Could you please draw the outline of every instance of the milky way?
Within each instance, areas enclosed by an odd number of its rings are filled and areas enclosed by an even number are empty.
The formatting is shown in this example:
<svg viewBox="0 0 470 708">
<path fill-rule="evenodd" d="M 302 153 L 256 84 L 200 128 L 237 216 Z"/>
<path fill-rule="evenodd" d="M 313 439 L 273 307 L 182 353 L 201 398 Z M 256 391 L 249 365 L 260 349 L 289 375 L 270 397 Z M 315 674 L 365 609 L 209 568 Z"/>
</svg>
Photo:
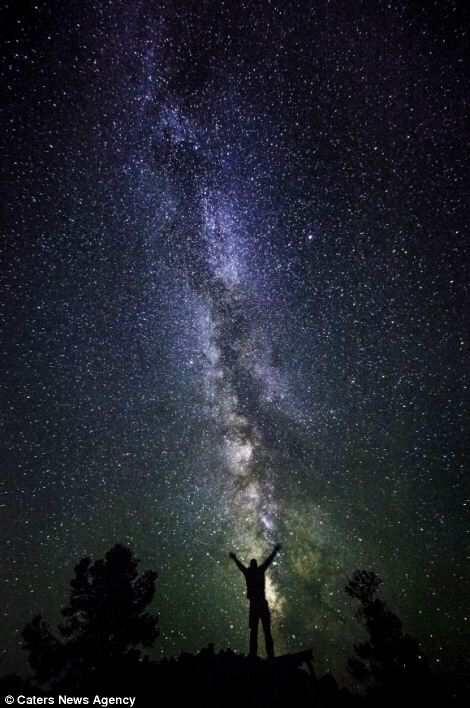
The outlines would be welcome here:
<svg viewBox="0 0 470 708">
<path fill-rule="evenodd" d="M 170 112 L 163 110 L 160 133 L 166 144 L 159 149 L 168 156 L 168 163 L 162 166 L 180 178 L 170 180 L 164 204 L 164 220 L 181 221 L 172 225 L 172 232 L 186 230 L 188 244 L 198 243 L 198 262 L 187 256 L 181 271 L 182 278 L 187 281 L 189 296 L 197 313 L 197 347 L 202 360 L 198 368 L 203 396 L 203 421 L 210 421 L 214 428 L 215 468 L 203 482 L 217 491 L 217 516 L 227 527 L 227 533 L 236 549 L 247 557 L 260 556 L 273 544 L 278 533 L 279 505 L 275 488 L 275 479 L 269 458 L 270 450 L 263 437 L 258 421 L 260 413 L 266 404 L 287 405 L 285 385 L 280 371 L 273 365 L 268 332 L 262 331 L 262 309 L 250 260 L 250 237 L 242 209 L 229 185 L 227 191 L 216 189 L 208 169 L 196 173 L 198 178 L 186 191 L 187 165 L 201 164 L 201 145 L 196 132 L 173 107 Z M 272 580 L 267 578 L 268 595 L 274 613 L 282 607 L 283 600 Z M 168 203 L 174 204 L 172 189 L 178 194 L 183 192 L 186 203 L 182 218 L 178 208 L 167 208 Z"/>
<path fill-rule="evenodd" d="M 468 168 L 461 148 L 468 142 L 467 26 L 456 2 L 430 9 L 429 3 L 123 2 L 38 2 L 25 9 L 3 2 L 5 36 L 1 76 L 8 98 L 2 121 L 4 192 L 2 255 L 2 375 L 4 466 L 2 557 L 8 559 L 1 592 L 7 668 L 21 667 L 18 632 L 36 611 L 55 621 L 76 561 L 88 553 L 98 558 L 116 542 L 130 543 L 143 565 L 160 573 L 155 604 L 162 625 L 156 655 L 198 650 L 209 642 L 247 651 L 247 612 L 243 581 L 227 554 L 262 559 L 278 541 L 284 545 L 269 574 L 268 587 L 277 652 L 313 646 L 318 668 L 333 668 L 340 677 L 359 633 L 344 585 L 354 568 L 370 568 L 383 577 L 385 597 L 437 666 L 464 654 L 468 625 L 468 499 L 463 458 L 468 390 Z"/>
</svg>

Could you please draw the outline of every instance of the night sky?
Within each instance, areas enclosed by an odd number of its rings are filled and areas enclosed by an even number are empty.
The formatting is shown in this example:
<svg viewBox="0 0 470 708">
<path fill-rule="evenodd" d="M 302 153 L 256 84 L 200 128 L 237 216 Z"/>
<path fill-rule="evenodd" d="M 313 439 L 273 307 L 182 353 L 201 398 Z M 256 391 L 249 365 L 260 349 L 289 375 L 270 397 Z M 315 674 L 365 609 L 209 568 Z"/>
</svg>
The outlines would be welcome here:
<svg viewBox="0 0 470 708">
<path fill-rule="evenodd" d="M 160 573 L 154 607 L 160 614 L 161 633 L 153 656 L 198 650 L 209 642 L 247 652 L 247 610 L 243 578 L 227 556 L 234 549 L 243 561 L 267 555 L 276 541 L 284 544 L 267 584 L 278 653 L 313 646 L 317 668 L 342 674 L 359 632 L 352 603 L 343 591 L 348 575 L 356 568 L 372 569 L 384 579 L 384 596 L 436 665 L 450 665 L 469 651 L 469 489 L 463 458 L 468 439 L 469 114 L 469 19 L 458 2 L 220 0 L 88 0 L 3 2 L 1 86 L 5 98 L 1 129 L 2 212 L 0 324 L 2 427 L 1 554 L 2 671 L 24 668 L 19 632 L 37 611 L 56 623 L 76 562 L 85 555 L 100 557 L 117 541 L 131 545 L 142 565 Z"/>
</svg>

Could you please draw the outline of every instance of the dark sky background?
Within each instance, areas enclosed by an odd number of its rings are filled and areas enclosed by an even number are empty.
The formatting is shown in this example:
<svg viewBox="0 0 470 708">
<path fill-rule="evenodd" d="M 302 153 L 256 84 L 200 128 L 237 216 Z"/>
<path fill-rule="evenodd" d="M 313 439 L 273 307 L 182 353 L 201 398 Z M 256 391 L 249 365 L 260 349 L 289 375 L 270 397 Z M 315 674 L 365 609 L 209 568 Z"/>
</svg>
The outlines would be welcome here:
<svg viewBox="0 0 470 708">
<path fill-rule="evenodd" d="M 144 567 L 160 572 L 155 606 L 162 620 L 156 655 L 198 650 L 209 642 L 246 652 L 247 611 L 242 578 L 227 556 L 234 549 L 244 561 L 267 554 L 275 541 L 284 544 L 268 586 L 278 653 L 313 646 L 317 667 L 341 675 L 359 632 L 343 585 L 354 568 L 374 569 L 384 580 L 384 596 L 437 665 L 450 665 L 469 652 L 469 488 L 463 453 L 468 446 L 469 80 L 469 15 L 458 2 L 330 2 L 86 0 L 19 2 L 1 2 L 3 40 L 1 82 L 6 101 L 2 116 L 1 375 L 2 424 L 1 553 L 2 671 L 24 667 L 19 631 L 35 612 L 57 622 L 75 564 L 84 554 L 99 557 L 116 542 L 130 543 Z"/>
</svg>

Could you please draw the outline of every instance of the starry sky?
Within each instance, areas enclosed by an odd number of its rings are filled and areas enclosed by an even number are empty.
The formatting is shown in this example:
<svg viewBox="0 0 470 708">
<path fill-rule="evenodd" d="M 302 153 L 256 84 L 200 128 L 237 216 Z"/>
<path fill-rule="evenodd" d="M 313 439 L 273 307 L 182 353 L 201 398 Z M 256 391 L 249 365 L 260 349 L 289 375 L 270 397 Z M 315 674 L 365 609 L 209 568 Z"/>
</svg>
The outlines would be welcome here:
<svg viewBox="0 0 470 708">
<path fill-rule="evenodd" d="M 172 655 L 208 644 L 247 651 L 247 609 L 242 577 L 227 556 L 234 549 L 243 561 L 267 555 L 276 541 L 283 544 L 267 585 L 278 653 L 313 646 L 317 668 L 341 673 L 359 635 L 344 585 L 354 568 L 371 568 L 384 579 L 384 596 L 437 665 L 449 665 L 469 650 L 469 489 L 463 459 L 468 437 L 469 98 L 468 13 L 459 2 L 332 1 L 92 0 L 3 2 L 1 81 L 5 98 L 1 131 L 2 206 L 0 332 L 2 421 L 1 554 L 2 671 L 23 667 L 19 631 L 35 612 L 57 622 L 75 563 L 84 555 L 99 557 L 117 541 L 130 544 L 145 567 L 160 572 L 155 602 L 162 630 L 153 655 Z"/>
</svg>

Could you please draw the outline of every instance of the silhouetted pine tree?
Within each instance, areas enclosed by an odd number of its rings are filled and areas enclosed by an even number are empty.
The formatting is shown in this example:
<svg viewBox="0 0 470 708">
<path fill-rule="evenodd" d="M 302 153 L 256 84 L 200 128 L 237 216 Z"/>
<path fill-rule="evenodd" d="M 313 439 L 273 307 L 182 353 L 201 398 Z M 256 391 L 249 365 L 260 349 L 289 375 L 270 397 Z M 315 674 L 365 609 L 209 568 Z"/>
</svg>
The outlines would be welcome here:
<svg viewBox="0 0 470 708">
<path fill-rule="evenodd" d="M 24 647 L 29 655 L 29 662 L 39 683 L 54 688 L 67 688 L 103 685 L 113 676 L 114 685 L 119 678 L 136 670 L 142 660 L 142 654 L 139 646 L 151 647 L 158 635 L 158 617 L 146 611 L 154 596 L 157 573 L 149 570 L 139 575 L 137 568 L 139 561 L 133 557 L 131 550 L 121 545 L 115 545 L 106 555 L 104 559 L 92 562 L 90 558 L 84 558 L 75 566 L 75 576 L 72 580 L 69 604 L 61 611 L 65 621 L 58 628 L 58 635 L 54 634 L 39 614 L 23 630 Z"/>
<path fill-rule="evenodd" d="M 369 693 L 386 695 L 391 701 L 399 694 L 403 697 L 418 693 L 422 697 L 429 687 L 430 675 L 427 662 L 422 653 L 416 640 L 403 632 L 401 621 L 398 616 L 388 609 L 384 601 L 377 596 L 382 581 L 375 573 L 362 570 L 354 572 L 345 589 L 350 596 L 360 602 L 356 615 L 367 631 L 369 636 L 368 640 L 354 646 L 357 656 L 349 660 L 349 670 L 356 680 L 366 686 Z"/>
</svg>

